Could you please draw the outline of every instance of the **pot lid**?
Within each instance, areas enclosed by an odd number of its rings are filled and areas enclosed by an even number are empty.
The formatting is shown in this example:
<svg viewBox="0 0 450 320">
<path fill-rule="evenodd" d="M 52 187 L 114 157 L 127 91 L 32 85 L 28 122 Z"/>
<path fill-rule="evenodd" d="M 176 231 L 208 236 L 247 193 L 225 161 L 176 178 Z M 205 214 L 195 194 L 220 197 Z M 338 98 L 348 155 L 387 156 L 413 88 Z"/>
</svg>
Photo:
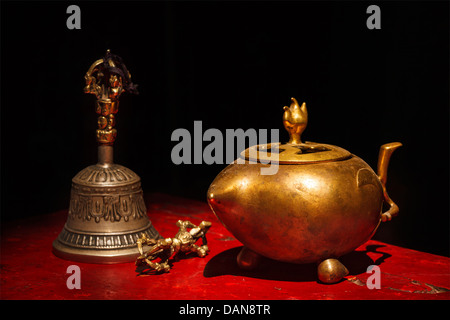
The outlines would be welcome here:
<svg viewBox="0 0 450 320">
<path fill-rule="evenodd" d="M 292 102 L 290 107 L 284 106 L 283 122 L 285 129 L 288 131 L 290 138 L 288 143 L 276 143 L 264 144 L 253 146 L 245 150 L 241 153 L 241 157 L 247 160 L 265 163 L 273 162 L 283 164 L 302 164 L 343 160 L 350 157 L 351 153 L 344 149 L 333 145 L 324 144 L 312 142 L 301 142 L 301 135 L 307 126 L 308 118 L 306 103 L 304 103 L 300 106 L 295 98 L 291 98 Z"/>
</svg>

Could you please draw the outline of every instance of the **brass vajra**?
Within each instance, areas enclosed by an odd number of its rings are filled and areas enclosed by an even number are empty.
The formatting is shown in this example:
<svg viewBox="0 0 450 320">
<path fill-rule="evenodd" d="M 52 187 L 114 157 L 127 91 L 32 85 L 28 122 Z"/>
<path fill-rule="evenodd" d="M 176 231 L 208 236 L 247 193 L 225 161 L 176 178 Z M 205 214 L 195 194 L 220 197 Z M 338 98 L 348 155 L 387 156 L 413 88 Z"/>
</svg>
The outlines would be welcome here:
<svg viewBox="0 0 450 320">
<path fill-rule="evenodd" d="M 144 233 L 141 238 L 137 240 L 137 246 L 140 254 L 135 263 L 138 266 L 147 265 L 153 270 L 157 272 L 169 272 L 170 268 L 169 259 L 179 253 L 187 254 L 191 253 L 195 253 L 200 257 L 205 257 L 209 250 L 207 243 L 206 234 L 211 226 L 211 222 L 203 221 L 197 226 L 189 221 L 185 221 L 179 220 L 176 224 L 179 228 L 179 230 L 175 237 L 156 240 L 149 238 Z M 202 240 L 202 245 L 200 246 L 195 243 L 201 238 Z M 144 253 L 144 246 L 151 246 L 149 250 Z M 159 259 L 159 262 L 155 261 Z"/>
</svg>

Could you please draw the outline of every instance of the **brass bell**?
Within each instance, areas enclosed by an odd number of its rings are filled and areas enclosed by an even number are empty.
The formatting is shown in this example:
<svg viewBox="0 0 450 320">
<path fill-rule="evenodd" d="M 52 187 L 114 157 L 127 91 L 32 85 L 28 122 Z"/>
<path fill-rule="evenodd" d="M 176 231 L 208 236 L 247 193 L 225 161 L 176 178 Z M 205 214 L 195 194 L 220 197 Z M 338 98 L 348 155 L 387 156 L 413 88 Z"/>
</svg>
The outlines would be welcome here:
<svg viewBox="0 0 450 320">
<path fill-rule="evenodd" d="M 115 115 L 118 111 L 119 97 L 122 92 L 137 93 L 136 85 L 131 82 L 131 76 L 121 58 L 112 54 L 108 50 L 104 58 L 93 63 L 85 75 L 86 85 L 83 91 L 97 95 L 96 110 L 98 116 L 98 128 L 96 133 L 98 144 L 98 163 L 81 170 L 72 180 L 72 187 L 67 221 L 62 231 L 53 243 L 53 251 L 56 256 L 68 260 L 95 263 L 117 263 L 134 261 L 139 254 L 137 247 L 137 240 L 143 235 L 152 239 L 158 239 L 162 238 L 148 218 L 139 176 L 131 170 L 123 166 L 113 163 L 113 146 L 117 133 L 115 126 Z"/>
</svg>

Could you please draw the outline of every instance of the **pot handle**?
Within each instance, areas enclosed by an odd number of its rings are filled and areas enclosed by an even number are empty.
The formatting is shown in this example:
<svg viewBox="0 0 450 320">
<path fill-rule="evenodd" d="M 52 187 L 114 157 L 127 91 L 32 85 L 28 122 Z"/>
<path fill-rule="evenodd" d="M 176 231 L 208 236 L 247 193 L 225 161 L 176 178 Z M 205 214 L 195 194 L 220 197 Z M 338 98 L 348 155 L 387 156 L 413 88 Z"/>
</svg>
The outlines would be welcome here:
<svg viewBox="0 0 450 320">
<path fill-rule="evenodd" d="M 393 152 L 398 148 L 403 145 L 399 142 L 393 142 L 391 143 L 385 144 L 380 147 L 380 151 L 379 153 L 377 170 L 378 176 L 382 185 L 384 200 L 390 207 L 386 212 L 382 213 L 381 218 L 382 222 L 389 221 L 398 214 L 399 208 L 389 196 L 386 189 L 387 174 L 390 158 Z"/>
</svg>

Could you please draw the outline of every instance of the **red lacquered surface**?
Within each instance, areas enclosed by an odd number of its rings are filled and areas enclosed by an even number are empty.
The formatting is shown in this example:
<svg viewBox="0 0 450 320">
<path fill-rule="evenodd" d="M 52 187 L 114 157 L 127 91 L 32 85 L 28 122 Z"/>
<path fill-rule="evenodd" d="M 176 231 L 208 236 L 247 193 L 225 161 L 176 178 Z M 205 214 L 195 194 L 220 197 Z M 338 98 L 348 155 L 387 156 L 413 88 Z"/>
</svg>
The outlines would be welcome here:
<svg viewBox="0 0 450 320">
<path fill-rule="evenodd" d="M 62 211 L 34 218 L 2 224 L 1 247 L 1 299 L 125 299 L 230 300 L 346 299 L 450 299 L 450 258 L 411 250 L 372 240 L 341 259 L 351 274 L 338 284 L 326 285 L 316 282 L 316 266 L 287 264 L 265 259 L 257 271 L 240 271 L 234 261 L 242 245 L 218 221 L 212 213 L 206 203 L 159 194 L 153 194 L 146 197 L 149 216 L 155 227 L 163 237 L 173 237 L 177 231 L 176 220 L 190 220 L 196 225 L 204 219 L 214 223 L 207 235 L 210 254 L 204 258 L 195 257 L 174 261 L 170 273 L 158 275 L 139 275 L 133 263 L 102 265 L 79 263 L 62 260 L 52 254 L 52 243 L 62 229 L 67 217 L 67 211 Z M 67 267 L 74 264 L 81 268 L 81 289 L 67 289 Z M 371 274 L 366 273 L 367 267 L 375 264 L 381 268 L 381 289 L 368 289 L 365 282 Z"/>
</svg>

